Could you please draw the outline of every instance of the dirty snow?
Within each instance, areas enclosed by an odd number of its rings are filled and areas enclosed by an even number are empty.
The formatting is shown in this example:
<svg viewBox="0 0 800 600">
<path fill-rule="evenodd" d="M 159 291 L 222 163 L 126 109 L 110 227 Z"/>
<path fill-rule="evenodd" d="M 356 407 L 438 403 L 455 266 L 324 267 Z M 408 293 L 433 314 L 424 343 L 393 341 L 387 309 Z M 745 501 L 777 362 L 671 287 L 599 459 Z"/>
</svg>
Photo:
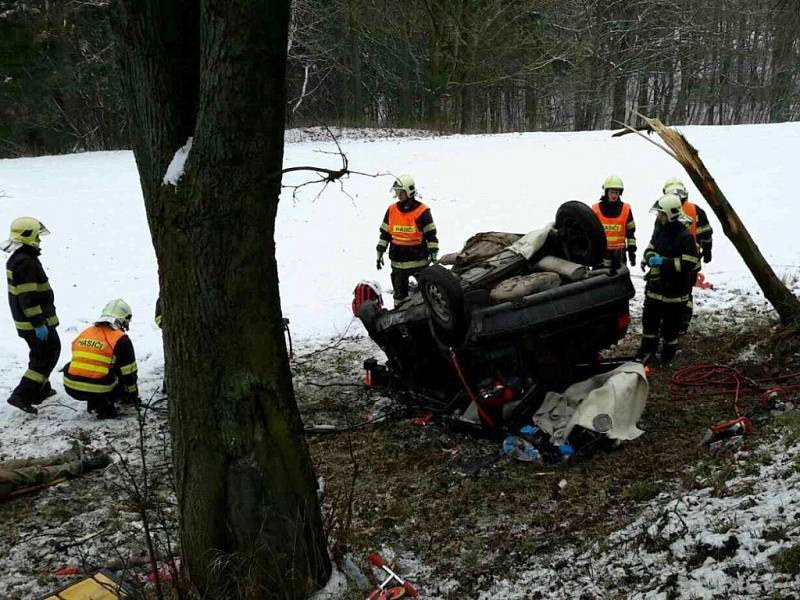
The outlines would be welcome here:
<svg viewBox="0 0 800 600">
<path fill-rule="evenodd" d="M 412 173 L 438 224 L 442 253 L 455 250 L 475 231 L 526 231 L 551 221 L 558 206 L 568 199 L 597 200 L 603 178 L 614 172 L 626 180 L 624 199 L 632 204 L 643 249 L 653 228 L 649 210 L 666 178 L 683 174 L 667 155 L 634 136 L 613 140 L 608 131 L 435 137 L 423 132 L 404 131 L 397 137 L 361 130 L 346 132 L 340 143 L 353 169 L 381 177 L 354 176 L 324 189 L 316 185 L 285 191 L 279 210 L 276 237 L 283 309 L 297 344 L 310 349 L 337 335 L 363 332 L 350 313 L 351 292 L 358 280 L 376 277 L 387 291 L 391 287 L 388 269 L 375 272 L 375 248 L 379 224 L 391 199 L 388 191 L 394 175 Z M 42 261 L 54 287 L 63 349 L 59 367 L 67 361 L 70 340 L 97 316 L 108 299 L 122 297 L 133 307 L 132 338 L 137 350 L 142 397 L 157 395 L 164 372 L 160 331 L 152 321 L 158 287 L 156 262 L 148 231 L 135 164 L 131 152 L 100 152 L 61 156 L 0 160 L 0 227 L 22 214 L 40 218 L 52 233 L 43 243 Z M 762 525 L 778 519 L 781 505 L 793 519 L 797 479 L 773 477 L 795 454 L 797 449 L 764 468 L 768 477 L 754 483 L 753 507 L 729 504 L 702 491 L 652 506 L 652 515 L 619 534 L 618 540 L 649 534 L 647 528 L 664 516 L 666 532 L 675 526 L 669 515 L 678 515 L 694 528 L 658 552 L 620 543 L 615 553 L 568 557 L 574 566 L 532 565 L 529 574 L 514 574 L 514 582 L 487 582 L 495 597 L 521 598 L 533 586 L 572 586 L 562 596 L 581 595 L 575 586 L 585 580 L 585 591 L 600 589 L 601 580 L 619 587 L 628 575 L 648 580 L 648 569 L 659 574 L 641 597 L 655 597 L 658 577 L 674 575 L 698 597 L 744 580 L 723 574 L 727 565 L 751 570 L 753 587 L 772 575 L 765 562 L 778 546 L 759 542 Z M 768 260 L 786 279 L 799 280 L 800 248 L 795 242 L 795 163 L 800 151 L 800 122 L 775 125 L 684 128 Z M 52 379 L 57 393 L 34 418 L 0 401 L 0 459 L 42 455 L 66 449 L 69 437 L 85 436 L 100 447 L 126 440 L 134 430 L 133 419 L 99 423 L 64 393 L 57 373 Z M 770 310 L 712 212 L 707 209 L 715 232 L 714 261 L 703 269 L 717 289 L 696 291 L 697 312 L 741 316 Z M 324 129 L 288 131 L 284 164 L 340 167 L 335 144 L 326 140 Z M 7 313 L 0 321 L 0 396 L 7 397 L 26 367 L 27 350 Z M 679 558 L 702 544 L 725 544 L 712 523 L 726 509 L 741 517 L 732 530 L 739 545 L 732 557 L 718 560 L 723 567 L 702 563 L 687 572 Z M 27 543 L 7 550 L 0 596 L 7 596 L 11 565 L 38 560 Z M 284 183 L 296 185 L 308 179 L 308 173 L 294 173 Z M 36 502 L 51 502 L 54 491 L 46 491 Z M 707 208 L 691 185 L 690 198 Z M 729 589 L 731 597 L 751 590 Z M 641 292 L 643 281 L 635 276 L 634 283 Z"/>
</svg>

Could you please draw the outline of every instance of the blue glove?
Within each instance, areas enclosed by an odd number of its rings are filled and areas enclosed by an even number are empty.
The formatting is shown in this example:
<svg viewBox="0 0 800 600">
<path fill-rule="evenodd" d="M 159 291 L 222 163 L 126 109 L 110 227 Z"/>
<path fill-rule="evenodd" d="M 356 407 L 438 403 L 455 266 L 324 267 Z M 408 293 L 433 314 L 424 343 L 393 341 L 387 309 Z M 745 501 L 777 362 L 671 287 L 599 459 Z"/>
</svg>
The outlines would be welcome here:
<svg viewBox="0 0 800 600">
<path fill-rule="evenodd" d="M 650 256 L 648 260 L 648 265 L 651 267 L 660 267 L 664 261 L 663 257 L 659 255 L 655 254 L 657 255 Z"/>
<path fill-rule="evenodd" d="M 35 334 L 37 339 L 41 341 L 46 341 L 49 336 L 49 330 L 47 325 L 43 324 L 34 328 Z"/>
</svg>

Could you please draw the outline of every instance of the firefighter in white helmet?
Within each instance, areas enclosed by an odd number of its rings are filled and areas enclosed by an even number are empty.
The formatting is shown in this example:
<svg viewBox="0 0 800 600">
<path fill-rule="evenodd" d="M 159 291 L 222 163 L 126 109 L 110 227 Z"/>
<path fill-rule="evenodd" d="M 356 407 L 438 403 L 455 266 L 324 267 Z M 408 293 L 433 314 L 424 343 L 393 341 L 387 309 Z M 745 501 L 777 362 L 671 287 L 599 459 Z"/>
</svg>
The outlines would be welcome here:
<svg viewBox="0 0 800 600">
<path fill-rule="evenodd" d="M 6 264 L 9 306 L 18 335 L 25 340 L 29 348 L 29 358 L 28 367 L 17 386 L 8 399 L 8 403 L 29 413 L 36 414 L 38 404 L 56 392 L 50 386 L 49 377 L 58 360 L 61 346 L 56 328 L 59 323 L 54 304 L 54 294 L 39 258 L 41 237 L 50 233 L 40 221 L 31 217 L 19 217 L 11 223 L 9 239 L 0 244 L 0 249 L 12 253 Z"/>
<path fill-rule="evenodd" d="M 88 412 L 95 413 L 98 418 L 112 418 L 118 415 L 116 401 L 135 405 L 139 402 L 137 382 L 137 364 L 132 342 L 127 334 L 132 316 L 131 309 L 123 299 L 116 299 L 107 303 L 97 321 L 78 335 L 72 342 L 72 359 L 64 368 L 64 387 L 68 394 L 77 400 L 86 401 Z"/>
<path fill-rule="evenodd" d="M 642 340 L 638 355 L 639 360 L 646 360 L 658 351 L 659 339 L 663 340 L 660 353 L 661 363 L 667 366 L 676 354 L 681 317 L 690 293 L 693 274 L 699 261 L 697 247 L 687 227 L 689 219 L 682 210 L 680 198 L 674 194 L 665 194 L 650 209 L 657 215 L 657 225 L 642 260 L 642 269 L 647 268 L 644 307 L 642 319 Z"/>
<path fill-rule="evenodd" d="M 388 208 L 380 228 L 379 241 L 377 245 L 377 269 L 381 269 L 384 263 L 383 256 L 388 247 L 392 270 L 391 277 L 394 290 L 394 299 L 396 304 L 402 301 L 408 296 L 409 286 L 409 278 L 436 260 L 439 248 L 436 228 L 429 208 L 418 200 L 415 183 L 410 175 L 400 175 L 393 184 L 391 190 L 397 201 Z"/>
</svg>

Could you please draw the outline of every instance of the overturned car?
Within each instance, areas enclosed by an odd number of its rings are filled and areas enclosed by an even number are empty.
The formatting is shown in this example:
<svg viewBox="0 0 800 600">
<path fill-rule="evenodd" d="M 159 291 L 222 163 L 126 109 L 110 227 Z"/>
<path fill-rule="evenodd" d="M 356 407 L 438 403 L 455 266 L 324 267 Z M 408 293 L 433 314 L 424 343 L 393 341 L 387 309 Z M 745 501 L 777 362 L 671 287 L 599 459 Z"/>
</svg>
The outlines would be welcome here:
<svg viewBox="0 0 800 600">
<path fill-rule="evenodd" d="M 606 249 L 604 229 L 588 205 L 574 201 L 560 205 L 553 223 L 527 234 L 480 234 L 470 239 L 459 254 L 443 257 L 442 262 L 418 273 L 418 287 L 403 304 L 389 311 L 376 302 L 364 301 L 356 311 L 371 338 L 388 357 L 384 366 L 373 360 L 365 363 L 369 380 L 460 423 L 469 423 L 483 429 L 502 431 L 529 421 L 549 392 L 561 392 L 577 381 L 618 367 L 620 363 L 601 361 L 599 353 L 625 337 L 629 323 L 629 301 L 635 294 L 627 268 L 610 269 L 598 268 Z"/>
</svg>

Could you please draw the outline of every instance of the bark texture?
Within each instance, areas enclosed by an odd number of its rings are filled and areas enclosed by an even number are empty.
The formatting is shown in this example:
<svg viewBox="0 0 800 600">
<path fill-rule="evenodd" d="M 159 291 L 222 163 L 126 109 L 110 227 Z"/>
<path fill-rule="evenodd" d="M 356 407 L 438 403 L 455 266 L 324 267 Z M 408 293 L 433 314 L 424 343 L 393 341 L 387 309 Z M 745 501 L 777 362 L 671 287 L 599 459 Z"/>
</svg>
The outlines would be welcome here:
<svg viewBox="0 0 800 600">
<path fill-rule="evenodd" d="M 183 557 L 191 580 L 201 592 L 222 598 L 301 598 L 327 580 L 330 569 L 312 466 L 295 402 L 283 334 L 274 239 L 275 222 L 283 157 L 286 52 L 290 0 L 255 0 L 246 2 L 170 0 L 117 0 L 115 28 L 139 171 L 159 269 L 164 318 L 163 327 Z M 173 154 L 193 138 L 183 175 L 176 185 L 162 183 Z"/>
</svg>

